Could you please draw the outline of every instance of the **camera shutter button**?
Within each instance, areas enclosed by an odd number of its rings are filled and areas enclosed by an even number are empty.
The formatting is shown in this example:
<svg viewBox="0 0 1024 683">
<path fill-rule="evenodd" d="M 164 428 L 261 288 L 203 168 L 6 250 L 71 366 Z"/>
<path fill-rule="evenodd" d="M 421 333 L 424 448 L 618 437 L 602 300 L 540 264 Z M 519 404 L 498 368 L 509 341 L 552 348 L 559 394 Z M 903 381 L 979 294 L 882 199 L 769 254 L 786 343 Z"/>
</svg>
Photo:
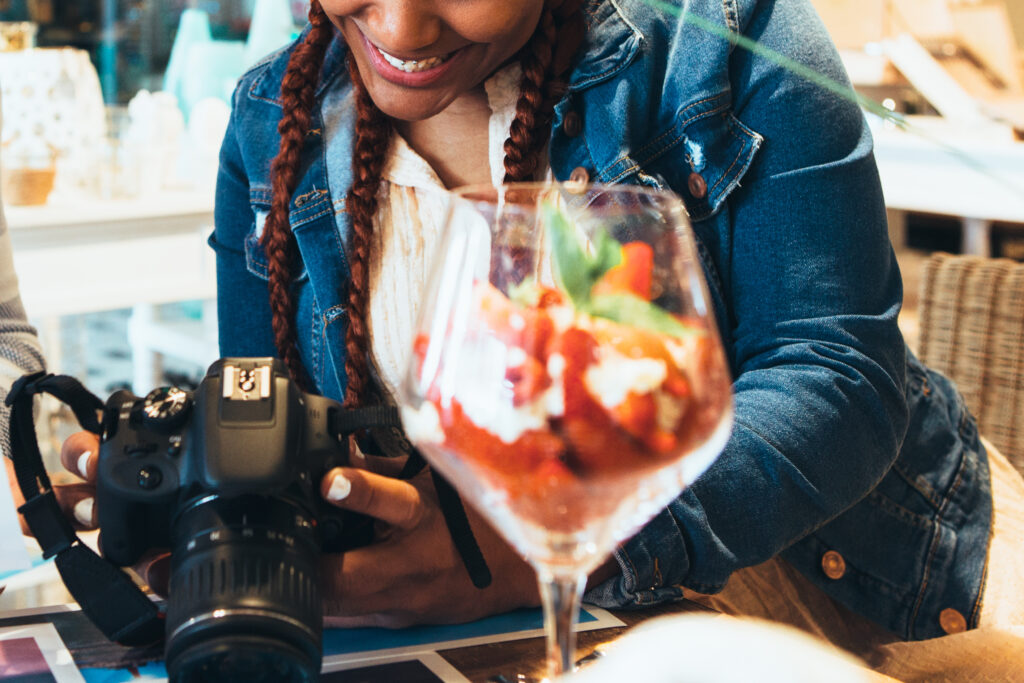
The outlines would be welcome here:
<svg viewBox="0 0 1024 683">
<path fill-rule="evenodd" d="M 157 467 L 149 465 L 140 469 L 138 474 L 137 481 L 140 488 L 147 490 L 152 490 L 158 487 L 162 481 L 162 473 Z"/>
</svg>

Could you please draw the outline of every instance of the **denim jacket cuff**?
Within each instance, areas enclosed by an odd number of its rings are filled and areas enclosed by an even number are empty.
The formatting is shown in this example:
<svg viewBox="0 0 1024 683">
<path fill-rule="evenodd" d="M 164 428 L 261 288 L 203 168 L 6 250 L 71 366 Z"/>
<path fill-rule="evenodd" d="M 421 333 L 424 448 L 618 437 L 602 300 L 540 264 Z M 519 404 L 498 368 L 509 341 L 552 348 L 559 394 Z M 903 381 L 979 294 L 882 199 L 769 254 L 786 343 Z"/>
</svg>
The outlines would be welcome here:
<svg viewBox="0 0 1024 683">
<path fill-rule="evenodd" d="M 680 599 L 684 596 L 681 583 L 689 568 L 689 559 L 682 533 L 669 511 L 665 509 L 632 538 L 614 553 L 622 573 L 594 587 L 585 593 L 584 602 L 606 608 L 617 609 L 647 606 Z"/>
</svg>

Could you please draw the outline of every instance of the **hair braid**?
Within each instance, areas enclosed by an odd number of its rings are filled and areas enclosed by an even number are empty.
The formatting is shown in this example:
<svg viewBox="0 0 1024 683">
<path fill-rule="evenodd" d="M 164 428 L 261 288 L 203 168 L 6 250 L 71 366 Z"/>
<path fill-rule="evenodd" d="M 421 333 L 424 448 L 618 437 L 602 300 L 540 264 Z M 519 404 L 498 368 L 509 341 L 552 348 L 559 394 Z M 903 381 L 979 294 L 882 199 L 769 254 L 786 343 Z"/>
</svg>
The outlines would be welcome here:
<svg viewBox="0 0 1024 683">
<path fill-rule="evenodd" d="M 260 241 L 268 258 L 268 286 L 275 344 L 293 379 L 302 386 L 306 386 L 306 379 L 297 345 L 294 321 L 295 311 L 290 289 L 292 284 L 291 269 L 296 250 L 289 223 L 291 197 L 298 183 L 300 156 L 310 123 L 316 88 L 327 48 L 333 37 L 333 28 L 317 0 L 311 0 L 309 15 L 311 28 L 305 39 L 292 53 L 282 81 L 281 93 L 283 112 L 278 128 L 280 139 L 279 150 L 271 165 L 272 199 Z"/>
<path fill-rule="evenodd" d="M 516 105 L 516 115 L 510 127 L 509 136 L 504 145 L 505 182 L 531 180 L 538 169 L 541 153 L 548 140 L 548 129 L 555 104 L 564 92 L 563 76 L 568 70 L 573 56 L 582 42 L 584 31 L 582 0 L 547 0 L 538 27 L 521 53 L 520 61 L 522 72 L 520 95 Z"/>
<path fill-rule="evenodd" d="M 368 382 L 367 358 L 369 350 L 369 334 L 367 324 L 367 311 L 369 296 L 369 259 L 374 218 L 378 205 L 378 194 L 385 157 L 392 131 L 391 121 L 377 107 L 364 87 L 354 60 L 350 59 L 350 71 L 355 91 L 357 114 L 352 166 L 353 170 L 353 181 L 346 199 L 346 210 L 351 220 L 352 236 L 349 260 L 351 273 L 348 294 L 348 324 L 346 330 L 346 371 L 347 379 L 345 405 L 351 408 L 357 406 Z"/>
</svg>

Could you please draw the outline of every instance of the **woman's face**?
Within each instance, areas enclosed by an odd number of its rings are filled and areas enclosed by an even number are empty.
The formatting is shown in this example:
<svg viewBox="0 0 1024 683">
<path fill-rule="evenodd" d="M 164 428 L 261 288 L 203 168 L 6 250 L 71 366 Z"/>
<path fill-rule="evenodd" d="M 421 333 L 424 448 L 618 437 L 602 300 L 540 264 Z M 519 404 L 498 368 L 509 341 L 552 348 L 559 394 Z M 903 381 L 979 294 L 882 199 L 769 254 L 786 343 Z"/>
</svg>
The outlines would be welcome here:
<svg viewBox="0 0 1024 683">
<path fill-rule="evenodd" d="M 545 0 L 320 0 L 325 13 L 342 33 L 354 57 L 364 84 L 375 103 L 387 116 L 408 121 L 423 120 L 441 112 L 462 95 L 478 86 L 526 43 L 539 21 Z"/>
</svg>

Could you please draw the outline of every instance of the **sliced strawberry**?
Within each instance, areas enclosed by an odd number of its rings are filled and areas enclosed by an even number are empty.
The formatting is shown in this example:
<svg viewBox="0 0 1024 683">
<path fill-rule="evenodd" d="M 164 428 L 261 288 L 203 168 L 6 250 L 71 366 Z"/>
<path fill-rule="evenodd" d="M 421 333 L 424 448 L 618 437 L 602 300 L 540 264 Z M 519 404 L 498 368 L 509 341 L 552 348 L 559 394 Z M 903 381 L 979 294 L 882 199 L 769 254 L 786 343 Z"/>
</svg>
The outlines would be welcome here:
<svg viewBox="0 0 1024 683">
<path fill-rule="evenodd" d="M 652 288 L 654 257 L 653 249 L 649 244 L 642 242 L 631 242 L 622 245 L 623 260 L 618 265 L 610 269 L 594 286 L 593 293 L 598 294 L 607 294 L 625 292 L 631 292 L 644 299 L 650 301 L 652 294 Z"/>
<path fill-rule="evenodd" d="M 534 356 L 528 356 L 522 364 L 514 367 L 509 367 L 506 371 L 505 378 L 513 385 L 513 404 L 518 407 L 535 399 L 552 384 L 545 367 Z"/>
<path fill-rule="evenodd" d="M 518 306 L 490 284 L 477 283 L 475 293 L 477 298 L 475 305 L 483 326 L 477 332 L 492 334 L 508 346 L 521 348 L 529 355 L 537 358 L 542 362 L 546 362 L 546 353 L 549 342 L 554 332 L 554 324 L 547 312 L 541 309 Z"/>
<path fill-rule="evenodd" d="M 467 416 L 458 401 L 453 401 L 451 409 L 440 413 L 442 425 L 446 438 L 445 445 L 463 458 L 486 468 L 503 479 L 516 480 L 530 474 L 543 462 L 560 457 L 564 451 L 564 444 L 558 436 L 548 431 L 526 431 L 513 443 L 507 443 L 495 435 L 473 423 Z"/>
<path fill-rule="evenodd" d="M 611 412 L 618 424 L 629 434 L 637 439 L 643 440 L 657 428 L 656 417 L 656 405 L 653 394 L 649 393 L 640 395 L 630 392 L 623 402 L 613 408 Z"/>
</svg>

